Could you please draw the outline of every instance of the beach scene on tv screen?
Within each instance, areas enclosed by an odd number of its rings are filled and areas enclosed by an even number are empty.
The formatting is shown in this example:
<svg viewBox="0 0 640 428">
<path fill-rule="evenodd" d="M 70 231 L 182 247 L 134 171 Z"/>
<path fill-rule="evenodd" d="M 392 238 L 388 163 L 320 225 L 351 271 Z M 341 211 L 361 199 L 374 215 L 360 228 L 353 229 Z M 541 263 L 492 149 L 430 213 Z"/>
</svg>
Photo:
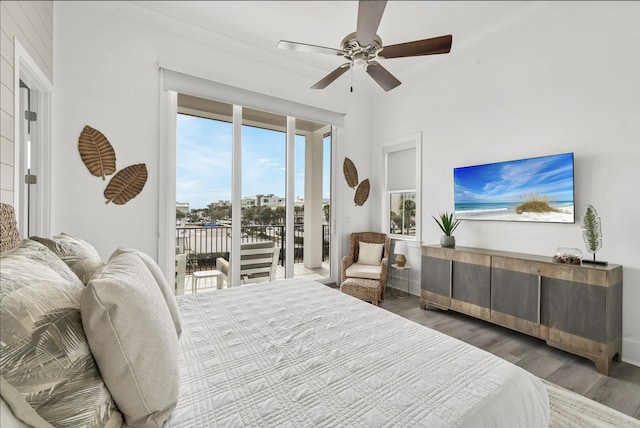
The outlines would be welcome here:
<svg viewBox="0 0 640 428">
<path fill-rule="evenodd" d="M 562 154 L 457 168 L 454 169 L 454 186 L 455 216 L 459 219 L 570 223 L 574 223 L 574 188 L 573 153 Z"/>
</svg>

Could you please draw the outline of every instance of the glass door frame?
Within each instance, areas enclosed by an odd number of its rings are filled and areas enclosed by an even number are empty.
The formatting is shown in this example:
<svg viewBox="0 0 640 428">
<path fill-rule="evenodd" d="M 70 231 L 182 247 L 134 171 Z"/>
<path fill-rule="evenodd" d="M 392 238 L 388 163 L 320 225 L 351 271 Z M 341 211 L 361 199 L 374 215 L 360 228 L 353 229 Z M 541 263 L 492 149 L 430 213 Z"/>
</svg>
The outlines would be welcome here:
<svg viewBox="0 0 640 428">
<path fill-rule="evenodd" d="M 14 169 L 14 197 L 13 206 L 15 210 L 19 229 L 22 237 L 27 237 L 27 221 L 27 185 L 24 180 L 27 172 L 27 142 L 29 138 L 27 134 L 27 121 L 25 117 L 27 90 L 20 88 L 20 80 L 28 87 L 31 98 L 30 106 L 31 110 L 37 113 L 37 120 L 30 122 L 31 160 L 31 169 L 30 174 L 36 177 L 36 184 L 30 186 L 31 222 L 29 229 L 29 235 L 50 236 L 51 208 L 51 160 L 52 99 L 53 85 L 16 37 L 14 41 L 14 60 L 16 71 L 14 75 L 14 157 L 13 161 Z"/>
<path fill-rule="evenodd" d="M 344 114 L 338 113 L 272 97 L 175 71 L 160 66 L 160 100 L 159 129 L 160 138 L 159 163 L 161 168 L 159 172 L 158 249 L 157 261 L 168 279 L 172 279 L 175 271 L 175 244 L 171 238 L 175 235 L 176 163 L 177 92 L 228 103 L 238 106 L 243 103 L 248 108 L 270 111 L 281 114 L 283 110 L 300 112 L 299 117 L 305 117 L 312 120 L 329 124 L 332 128 L 332 166 L 335 167 L 337 136 L 337 128 L 344 125 Z M 331 208 L 331 274 L 327 281 L 338 281 L 339 272 L 337 268 L 340 254 L 337 237 L 341 231 L 335 222 L 337 207 L 332 203 Z M 240 213 L 241 207 L 239 189 L 233 191 L 232 203 Z M 239 221 L 235 220 L 232 206 L 232 222 L 237 225 L 231 233 L 240 236 L 241 226 Z M 288 185 L 287 197 L 294 199 L 294 178 L 292 173 L 290 179 L 293 185 Z M 335 174 L 331 174 L 332 200 L 336 197 L 335 191 Z M 284 115 L 293 118 L 293 125 L 291 151 L 295 145 L 295 120 L 292 116 Z M 293 271 L 293 252 L 288 252 L 287 258 L 292 258 L 286 265 Z M 294 204 L 290 204 L 291 215 L 286 215 L 293 227 Z M 239 258 L 240 239 L 232 239 L 238 247 L 237 251 L 231 250 Z M 238 183 L 236 176 L 241 174 L 241 166 L 234 169 L 233 176 Z M 287 164 L 294 163 L 294 157 L 287 151 Z M 293 234 L 287 237 L 289 248 L 293 247 Z M 233 133 L 241 140 L 241 128 Z M 241 156 L 235 156 L 233 162 L 241 162 Z M 230 265 L 239 265 L 232 260 Z M 238 283 L 233 277 L 232 269 L 232 282 Z M 234 135 L 234 147 L 237 142 Z M 274 109 L 267 108 L 273 104 Z M 241 215 L 235 214 L 239 220 Z M 292 272 L 286 276 L 294 276 Z M 233 101 L 239 100 L 240 104 Z"/>
</svg>

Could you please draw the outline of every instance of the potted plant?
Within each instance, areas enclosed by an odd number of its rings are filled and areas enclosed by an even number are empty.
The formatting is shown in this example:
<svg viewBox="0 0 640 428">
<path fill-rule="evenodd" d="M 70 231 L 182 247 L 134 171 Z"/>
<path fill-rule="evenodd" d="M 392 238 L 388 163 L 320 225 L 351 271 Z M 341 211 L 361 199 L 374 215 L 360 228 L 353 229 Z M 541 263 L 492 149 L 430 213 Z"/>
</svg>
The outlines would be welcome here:
<svg viewBox="0 0 640 428">
<path fill-rule="evenodd" d="M 458 219 L 454 219 L 454 214 L 452 213 L 450 214 L 445 212 L 439 214 L 439 218 L 432 216 L 444 234 L 441 238 L 440 243 L 442 247 L 455 247 L 455 238 L 452 234 L 459 224 L 460 220 Z"/>
</svg>

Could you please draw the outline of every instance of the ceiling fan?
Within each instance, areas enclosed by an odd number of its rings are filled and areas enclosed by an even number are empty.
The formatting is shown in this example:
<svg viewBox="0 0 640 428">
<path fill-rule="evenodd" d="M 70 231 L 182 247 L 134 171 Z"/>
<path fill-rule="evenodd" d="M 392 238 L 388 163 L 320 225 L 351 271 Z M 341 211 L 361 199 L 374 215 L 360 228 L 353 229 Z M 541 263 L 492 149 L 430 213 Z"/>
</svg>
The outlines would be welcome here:
<svg viewBox="0 0 640 428">
<path fill-rule="evenodd" d="M 380 64 L 377 60 L 450 53 L 452 43 L 452 35 L 443 36 L 392 45 L 384 46 L 380 38 L 376 33 L 386 5 L 387 1 L 360 0 L 358 10 L 357 31 L 346 36 L 341 43 L 341 49 L 337 49 L 283 40 L 279 41 L 278 48 L 288 50 L 327 54 L 341 56 L 349 61 L 341 65 L 315 84 L 311 89 L 322 89 L 326 87 L 355 65 L 362 65 L 367 73 L 387 92 L 402 83 Z"/>
</svg>

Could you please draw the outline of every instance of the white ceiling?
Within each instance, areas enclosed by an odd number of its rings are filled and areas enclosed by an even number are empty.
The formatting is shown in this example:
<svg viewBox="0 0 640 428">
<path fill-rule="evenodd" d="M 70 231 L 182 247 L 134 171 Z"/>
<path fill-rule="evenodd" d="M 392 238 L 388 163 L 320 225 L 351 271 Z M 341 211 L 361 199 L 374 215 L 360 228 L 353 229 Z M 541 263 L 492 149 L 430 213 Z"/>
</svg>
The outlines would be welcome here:
<svg viewBox="0 0 640 428">
<path fill-rule="evenodd" d="M 290 68 L 300 67 L 300 74 L 309 75 L 309 87 L 345 61 L 341 57 L 322 54 L 277 50 L 278 40 L 287 40 L 340 49 L 341 40 L 348 34 L 356 30 L 358 6 L 358 1 L 132 1 L 138 6 L 184 23 L 193 29 L 194 36 L 206 43 L 219 44 L 222 37 L 232 49 L 245 49 L 248 54 L 268 57 Z M 385 45 L 401 43 L 449 34 L 453 35 L 452 54 L 460 50 L 511 19 L 527 13 L 538 2 L 512 1 L 388 1 L 377 33 Z M 381 63 L 404 84 L 420 70 L 438 61 L 446 61 L 447 54 L 422 57 L 389 59 Z M 364 72 L 355 72 L 354 79 L 365 83 L 371 88 L 381 91 Z M 340 79 L 348 79 L 348 73 Z"/>
</svg>

